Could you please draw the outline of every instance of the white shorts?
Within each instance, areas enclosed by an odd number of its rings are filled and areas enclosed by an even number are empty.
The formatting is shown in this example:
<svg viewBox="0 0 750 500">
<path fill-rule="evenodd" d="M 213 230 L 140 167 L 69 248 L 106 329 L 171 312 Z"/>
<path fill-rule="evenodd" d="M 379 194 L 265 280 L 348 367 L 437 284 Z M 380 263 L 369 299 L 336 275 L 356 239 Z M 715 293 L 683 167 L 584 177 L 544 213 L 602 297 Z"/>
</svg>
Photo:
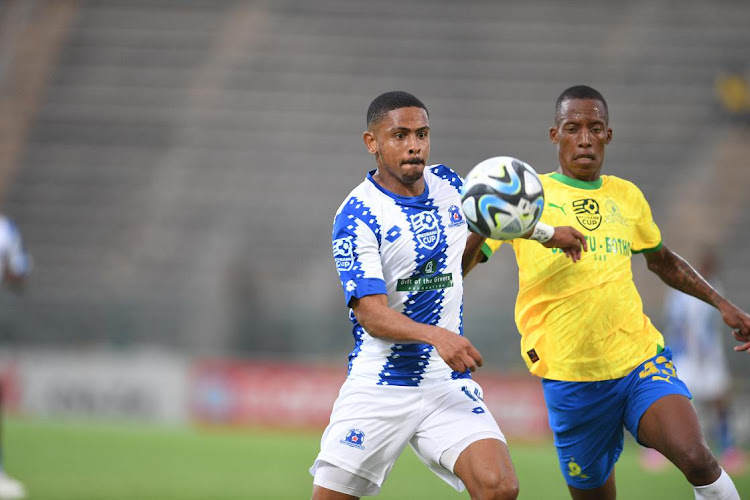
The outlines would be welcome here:
<svg viewBox="0 0 750 500">
<path fill-rule="evenodd" d="M 342 387 L 333 408 L 330 422 L 321 439 L 321 450 L 310 470 L 314 477 L 321 462 L 325 462 L 372 482 L 367 495 L 377 495 L 396 460 L 408 443 L 423 462 L 438 476 L 459 491 L 464 491 L 464 485 L 453 472 L 453 467 L 461 451 L 475 441 L 491 438 L 505 442 L 505 438 L 483 401 L 481 387 L 471 379 L 458 379 L 421 387 L 365 385 L 347 380 Z"/>
</svg>

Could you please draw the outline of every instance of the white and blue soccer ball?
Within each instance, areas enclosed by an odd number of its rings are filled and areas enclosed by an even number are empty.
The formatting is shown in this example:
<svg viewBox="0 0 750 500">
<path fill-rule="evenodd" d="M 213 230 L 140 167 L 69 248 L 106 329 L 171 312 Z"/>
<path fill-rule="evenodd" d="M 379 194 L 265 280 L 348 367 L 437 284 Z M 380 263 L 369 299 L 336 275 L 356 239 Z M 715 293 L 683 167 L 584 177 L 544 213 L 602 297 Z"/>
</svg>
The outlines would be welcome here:
<svg viewBox="0 0 750 500">
<path fill-rule="evenodd" d="M 476 165 L 466 176 L 461 192 L 463 211 L 471 230 L 485 237 L 493 239 L 508 240 L 520 237 L 534 227 L 541 217 L 544 206 L 544 196 L 542 184 L 535 170 L 528 164 L 516 158 L 505 156 L 497 156 L 485 160 Z"/>
</svg>

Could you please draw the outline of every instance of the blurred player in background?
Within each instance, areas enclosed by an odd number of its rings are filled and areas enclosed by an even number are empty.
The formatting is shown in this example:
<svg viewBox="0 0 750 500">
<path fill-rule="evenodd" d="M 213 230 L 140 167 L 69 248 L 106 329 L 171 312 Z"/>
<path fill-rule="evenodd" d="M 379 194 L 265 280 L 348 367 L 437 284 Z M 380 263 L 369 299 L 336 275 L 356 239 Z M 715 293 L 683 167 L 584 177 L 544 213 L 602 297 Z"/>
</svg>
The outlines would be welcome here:
<svg viewBox="0 0 750 500">
<path fill-rule="evenodd" d="M 690 389 L 700 417 L 709 438 L 716 442 L 719 461 L 723 468 L 731 473 L 741 473 L 745 465 L 745 456 L 736 446 L 730 420 L 731 380 L 721 335 L 721 317 L 716 309 L 696 298 L 674 289 L 670 289 L 665 299 L 665 318 L 664 335 L 673 352 L 674 363 L 679 369 L 679 376 Z M 712 250 L 704 250 L 698 261 L 697 270 L 706 280 L 711 280 L 717 289 L 715 278 L 718 263 L 716 255 Z M 658 469 L 667 461 L 651 448 L 641 457 L 645 468 Z"/>
<path fill-rule="evenodd" d="M 546 206 L 541 220 L 553 225 L 572 224 L 585 232 L 590 251 L 574 266 L 558 252 L 519 239 L 511 242 L 519 267 L 519 291 L 516 304 L 516 322 L 521 335 L 522 356 L 531 372 L 540 377 L 562 472 L 574 499 L 614 499 L 616 495 L 614 467 L 623 447 L 623 425 L 643 445 L 658 450 L 679 468 L 694 487 L 696 499 L 740 499 L 731 478 L 721 468 L 705 443 L 687 387 L 677 376 L 670 349 L 643 311 L 642 302 L 631 276 L 631 254 L 643 252 L 649 269 L 668 285 L 716 307 L 738 341 L 737 352 L 750 350 L 750 316 L 725 299 L 683 259 L 664 246 L 647 202 L 636 185 L 616 177 L 600 175 L 606 146 L 612 138 L 607 105 L 600 93 L 590 87 L 578 86 L 565 90 L 557 99 L 555 122 L 548 135 L 557 148 L 560 168 L 554 173 L 542 175 Z M 503 242 L 487 240 L 484 250 L 487 258 Z"/>
<path fill-rule="evenodd" d="M 313 499 L 349 499 L 377 495 L 393 464 L 408 443 L 433 472 L 461 492 L 465 486 L 473 498 L 510 499 L 518 495 L 518 484 L 504 436 L 483 401 L 481 388 L 469 374 L 483 364 L 481 355 L 463 333 L 463 281 L 462 262 L 468 231 L 460 206 L 461 177 L 444 165 L 427 166 L 430 144 L 428 112 L 422 102 L 406 92 L 389 92 L 374 99 L 368 110 L 364 142 L 369 152 L 375 156 L 377 167 L 345 200 L 335 216 L 333 231 L 333 253 L 353 325 L 355 347 L 349 357 L 349 370 L 321 441 L 321 450 L 310 471 L 314 476 Z M 554 228 L 553 239 L 544 244 L 563 246 L 579 259 L 584 236 L 569 228 Z"/>
<path fill-rule="evenodd" d="M 4 216 L 0 214 L 0 274 L 2 277 L 2 282 L 5 287 L 17 293 L 22 291 L 27 278 L 31 271 L 32 263 L 30 255 L 25 253 L 20 233 L 14 223 Z"/>
<path fill-rule="evenodd" d="M 24 250 L 20 233 L 14 224 L 4 216 L 0 215 L 0 274 L 4 286 L 18 294 L 22 291 L 25 281 L 31 270 L 31 258 Z M 25 488 L 22 483 L 8 476 L 3 469 L 2 455 L 2 442 L 0 439 L 0 500 L 12 500 L 26 498 Z M 2 384 L 0 382 L 0 423 L 2 419 L 2 405 L 3 401 Z"/>
</svg>

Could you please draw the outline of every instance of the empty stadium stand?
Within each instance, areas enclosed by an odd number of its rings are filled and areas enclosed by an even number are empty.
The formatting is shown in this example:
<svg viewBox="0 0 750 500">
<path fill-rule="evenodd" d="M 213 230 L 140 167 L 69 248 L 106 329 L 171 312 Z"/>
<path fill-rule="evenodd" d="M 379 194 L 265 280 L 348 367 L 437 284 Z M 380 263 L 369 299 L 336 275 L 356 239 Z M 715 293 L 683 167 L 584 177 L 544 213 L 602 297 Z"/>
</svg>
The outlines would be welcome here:
<svg viewBox="0 0 750 500">
<path fill-rule="evenodd" d="M 433 133 L 432 159 L 464 173 L 484 158 L 504 153 L 525 159 L 543 173 L 555 169 L 556 153 L 546 138 L 556 97 L 567 86 L 584 82 L 600 89 L 609 101 L 614 140 L 608 151 L 606 171 L 635 181 L 650 199 L 658 221 L 688 255 L 706 234 L 689 214 L 707 214 L 727 267 L 725 286 L 737 302 L 750 306 L 750 235 L 731 228 L 750 224 L 747 134 L 726 123 L 713 97 L 713 81 L 725 66 L 750 55 L 750 4 L 739 0 L 604 2 L 534 0 L 510 5 L 504 2 L 293 0 L 247 2 L 212 0 L 70 1 L 76 10 L 5 190 L 2 207 L 24 230 L 37 261 L 37 273 L 25 300 L 0 298 L 0 340 L 12 345 L 29 342 L 131 345 L 148 342 L 194 352 L 277 352 L 326 356 L 345 352 L 349 346 L 345 312 L 330 253 L 331 218 L 342 199 L 374 165 L 360 142 L 368 101 L 385 90 L 404 89 L 419 95 L 430 109 Z M 468 284 L 466 317 L 473 337 L 489 358 L 518 367 L 517 336 L 512 323 L 515 267 L 508 255 Z M 639 269 L 650 313 L 658 316 L 662 291 Z M 692 184 L 702 193 L 688 211 L 680 209 Z"/>
</svg>

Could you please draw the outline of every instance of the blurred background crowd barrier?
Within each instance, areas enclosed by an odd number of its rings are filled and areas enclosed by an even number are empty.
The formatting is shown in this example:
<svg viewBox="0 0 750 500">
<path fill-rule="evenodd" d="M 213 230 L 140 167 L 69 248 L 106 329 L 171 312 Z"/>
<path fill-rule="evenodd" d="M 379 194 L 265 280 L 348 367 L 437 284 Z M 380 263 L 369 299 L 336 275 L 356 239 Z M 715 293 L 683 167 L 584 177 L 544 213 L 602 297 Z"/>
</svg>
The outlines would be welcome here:
<svg viewBox="0 0 750 500">
<path fill-rule="evenodd" d="M 556 169 L 556 153 L 547 136 L 557 96 L 566 87 L 581 83 L 598 88 L 609 102 L 613 137 L 603 171 L 632 180 L 645 192 L 668 246 L 691 260 L 708 245 L 720 254 L 722 286 L 733 302 L 750 309 L 750 111 L 747 79 L 750 65 L 750 3 L 744 0 L 599 2 L 536 0 L 517 2 L 425 0 L 264 0 L 3 0 L 0 7 L 0 209 L 16 221 L 35 260 L 35 273 L 24 296 L 0 296 L 0 347 L 17 410 L 34 414 L 88 414 L 183 422 L 195 419 L 241 425 L 265 419 L 253 409 L 252 395 L 265 390 L 267 405 L 312 405 L 315 427 L 324 422 L 344 372 L 352 338 L 330 248 L 331 220 L 341 201 L 375 164 L 360 142 L 368 103 L 383 91 L 399 89 L 415 93 L 430 108 L 433 163 L 445 163 L 462 174 L 487 156 L 508 155 L 522 158 L 543 173 Z M 515 411 L 533 427 L 546 429 L 536 379 L 524 373 L 513 316 L 518 271 L 510 253 L 504 251 L 466 282 L 465 331 L 485 357 L 486 389 L 518 407 L 492 410 L 501 422 Z M 665 286 L 647 272 L 642 257 L 634 256 L 633 269 L 648 313 L 659 327 Z M 750 415 L 750 360 L 729 354 L 738 404 Z M 308 398 L 312 380 L 322 387 L 320 399 Z M 750 421 L 740 415 L 737 425 L 750 435 Z"/>
</svg>

